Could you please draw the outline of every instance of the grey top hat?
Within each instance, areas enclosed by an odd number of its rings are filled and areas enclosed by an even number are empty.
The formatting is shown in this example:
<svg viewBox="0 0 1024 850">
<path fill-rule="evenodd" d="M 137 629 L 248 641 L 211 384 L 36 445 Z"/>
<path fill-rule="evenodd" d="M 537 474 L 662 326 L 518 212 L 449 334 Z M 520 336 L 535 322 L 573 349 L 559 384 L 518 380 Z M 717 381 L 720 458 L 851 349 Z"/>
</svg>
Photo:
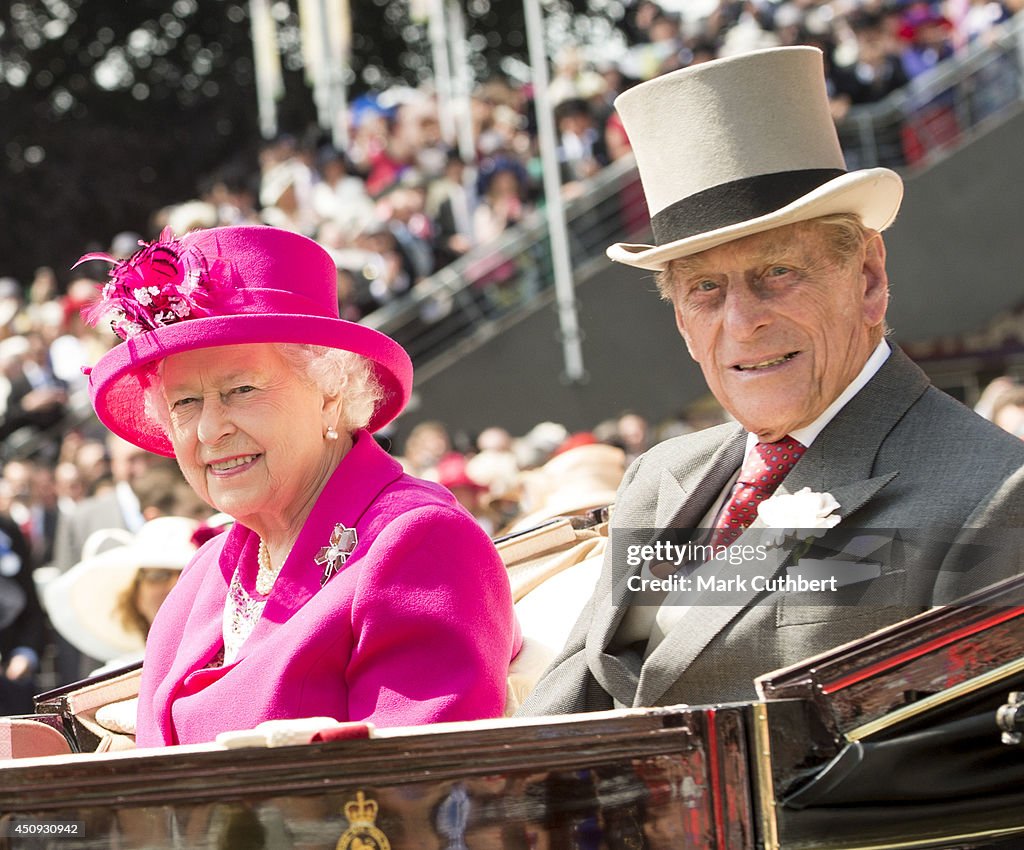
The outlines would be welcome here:
<svg viewBox="0 0 1024 850">
<path fill-rule="evenodd" d="M 606 251 L 611 260 L 650 270 L 662 270 L 669 260 L 694 254 L 735 239 L 791 223 L 837 213 L 858 213 L 866 226 L 880 231 L 889 226 L 897 214 L 903 194 L 902 178 L 890 169 L 878 168 L 847 172 L 828 102 L 821 51 L 811 47 L 787 47 L 762 50 L 705 63 L 658 77 L 624 92 L 614 101 L 634 151 L 651 218 L 655 245 L 618 243 Z"/>
</svg>

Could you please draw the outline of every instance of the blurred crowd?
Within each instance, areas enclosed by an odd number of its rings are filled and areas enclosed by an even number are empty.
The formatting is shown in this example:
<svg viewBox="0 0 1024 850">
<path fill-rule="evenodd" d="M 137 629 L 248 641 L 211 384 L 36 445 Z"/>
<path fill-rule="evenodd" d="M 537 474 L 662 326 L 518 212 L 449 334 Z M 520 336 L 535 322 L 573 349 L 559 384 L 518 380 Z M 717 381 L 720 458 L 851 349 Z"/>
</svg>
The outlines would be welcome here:
<svg viewBox="0 0 1024 850">
<path fill-rule="evenodd" d="M 186 487 L 173 463 L 144 453 L 106 433 L 92 415 L 82 366 L 93 364 L 116 339 L 107 329 L 90 329 L 79 318 L 108 269 L 103 263 L 88 263 L 67 274 L 41 267 L 30 281 L 0 278 L 0 714 L 31 710 L 28 696 L 40 686 L 71 682 L 104 663 L 138 656 L 153 607 L 172 584 L 190 547 L 223 527 Z M 540 201 L 540 168 L 530 84 L 492 79 L 472 95 L 474 154 L 466 158 L 446 143 L 432 95 L 402 88 L 352 102 L 350 143 L 344 151 L 325 144 L 319 136 L 279 138 L 263 147 L 256 173 L 233 165 L 201 180 L 194 199 L 159 210 L 135 232 L 117 234 L 101 249 L 125 258 L 167 225 L 177 233 L 224 224 L 264 222 L 310 235 L 330 250 L 339 267 L 338 294 L 342 317 L 357 320 L 409 290 L 417 281 L 502 234 L 532 212 Z M 626 42 L 613 58 L 604 44 L 564 48 L 555 59 L 552 81 L 564 193 L 580 195 L 585 180 L 630 150 L 611 105 L 618 93 L 639 81 L 710 58 L 778 44 L 815 44 L 825 51 L 834 115 L 841 123 L 852 107 L 879 100 L 971 43 L 1024 6 L 1024 0 L 946 0 L 940 3 L 899 0 L 722 0 L 703 17 L 678 14 L 647 0 L 630 5 L 622 27 Z M 447 485 L 494 537 L 554 516 L 608 505 L 628 463 L 653 442 L 721 421 L 721 411 L 653 428 L 640 413 L 626 413 L 579 434 L 549 421 L 516 438 L 497 425 L 470 438 L 437 422 L 418 425 L 401 448 L 407 470 Z M 1008 378 L 995 381 L 979 403 L 979 413 L 1024 438 L 1024 388 Z M 179 553 L 158 563 L 138 563 L 136 536 L 146 530 L 160 551 Z M 907 160 L 906 134 L 894 142 L 893 165 Z M 102 604 L 81 588 L 109 587 Z M 41 595 L 56 607 L 45 613 L 37 585 L 58 588 Z M 101 621 L 116 627 L 96 637 Z M 177 524 L 150 523 L 175 516 Z"/>
<path fill-rule="evenodd" d="M 406 292 L 415 283 L 521 221 L 541 201 L 541 173 L 531 81 L 495 77 L 477 86 L 467 106 L 474 149 L 460 151 L 444 133 L 436 99 L 430 89 L 398 87 L 359 97 L 348 106 L 348 144 L 336 150 L 317 128 L 303 135 L 281 137 L 264 145 L 255 166 L 233 161 L 198 181 L 194 198 L 153 212 L 150 220 L 136 225 L 142 237 L 154 238 L 166 224 L 179 233 L 195 228 L 260 221 L 300 232 L 317 239 L 334 254 L 339 268 L 339 295 L 347 318 L 357 319 Z M 582 182 L 630 149 L 612 106 L 613 99 L 627 87 L 669 71 L 713 58 L 775 45 L 812 44 L 824 50 L 835 118 L 841 122 L 852 107 L 880 100 L 975 41 L 990 38 L 996 27 L 1024 5 L 1024 0 L 737 0 L 660 6 L 651 0 L 628 3 L 618 42 L 564 46 L 553 59 L 550 95 L 554 107 L 564 191 L 570 198 L 582 192 Z M 895 166 L 920 155 L 922 140 L 903 137 L 892 150 L 881 153 Z M 928 125 L 942 132 L 941 115 Z M 131 246 L 140 236 L 121 235 Z"/>
<path fill-rule="evenodd" d="M 437 100 L 430 88 L 395 87 L 355 99 L 348 107 L 348 140 L 343 149 L 335 148 L 317 127 L 301 135 L 285 135 L 263 145 L 257 163 L 229 162 L 196 182 L 195 197 L 153 212 L 136 230 L 111 236 L 111 245 L 81 246 L 122 256 L 169 225 L 179 235 L 191 229 L 258 221 L 301 232 L 321 242 L 337 260 L 342 316 L 355 320 L 402 295 L 422 279 L 521 222 L 542 202 L 540 161 L 531 81 L 496 77 L 478 85 L 466 105 L 473 150 L 460 149 L 444 134 Z M 879 101 L 975 41 L 990 39 L 996 28 L 1024 5 L 1024 0 L 728 0 L 660 5 L 652 0 L 635 0 L 625 8 L 620 42 L 565 45 L 554 58 L 549 92 L 555 114 L 563 192 L 569 199 L 582 193 L 585 180 L 630 151 L 629 143 L 612 107 L 615 97 L 628 87 L 663 73 L 718 57 L 776 45 L 809 44 L 823 49 L 834 114 L 841 123 L 854 107 Z M 959 130 L 948 104 L 930 102 L 922 126 L 893 128 L 893 139 L 878 139 L 880 164 L 900 165 L 920 158 L 927 143 L 953 139 Z M 47 299 L 34 282 L 23 282 L 37 306 Z M 70 283 L 62 273 L 61 289 Z"/>
</svg>

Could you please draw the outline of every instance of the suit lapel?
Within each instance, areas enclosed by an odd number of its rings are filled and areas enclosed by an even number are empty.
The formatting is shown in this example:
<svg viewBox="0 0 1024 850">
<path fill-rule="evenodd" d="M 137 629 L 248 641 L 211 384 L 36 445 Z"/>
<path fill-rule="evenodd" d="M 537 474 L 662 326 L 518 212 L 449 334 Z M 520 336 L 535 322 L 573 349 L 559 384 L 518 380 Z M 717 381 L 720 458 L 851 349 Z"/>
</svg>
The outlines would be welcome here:
<svg viewBox="0 0 1024 850">
<path fill-rule="evenodd" d="M 899 473 L 895 472 L 873 477 L 871 472 L 880 446 L 897 422 L 929 385 L 922 372 L 896 347 L 890 356 L 873 378 L 832 420 L 813 443 L 779 488 L 778 494 L 792 494 L 808 486 L 812 491 L 831 493 L 840 504 L 838 512 L 844 521 L 874 499 Z M 640 706 L 655 704 L 718 633 L 750 605 L 759 594 L 751 589 L 744 593 L 729 596 L 729 605 L 695 605 L 684 613 L 643 665 L 632 705 Z M 778 572 L 788 561 L 787 555 L 767 564 L 754 561 L 740 567 L 736 574 L 749 579 L 767 572 Z M 760 541 L 752 531 L 765 526 L 758 520 L 734 543 L 738 546 Z"/>
<path fill-rule="evenodd" d="M 745 432 L 737 425 L 725 442 L 710 447 L 686 465 L 685 472 L 668 468 L 661 469 L 658 481 L 657 500 L 653 513 L 657 524 L 652 531 L 657 538 L 658 528 L 692 528 L 701 520 L 710 505 L 734 473 L 742 460 Z M 588 633 L 587 646 L 588 663 L 596 679 L 607 692 L 622 705 L 632 705 L 643 661 L 641 652 L 609 648 L 628 606 L 630 594 L 624 590 L 616 591 L 614 581 L 625 582 L 632 573 L 619 575 L 609 569 L 610 561 L 606 561 L 594 624 Z M 637 527 L 646 527 L 650 521 L 648 513 L 646 518 L 615 516 L 618 528 L 634 528 L 630 523 L 638 522 Z M 628 600 L 615 606 L 613 599 Z"/>
</svg>

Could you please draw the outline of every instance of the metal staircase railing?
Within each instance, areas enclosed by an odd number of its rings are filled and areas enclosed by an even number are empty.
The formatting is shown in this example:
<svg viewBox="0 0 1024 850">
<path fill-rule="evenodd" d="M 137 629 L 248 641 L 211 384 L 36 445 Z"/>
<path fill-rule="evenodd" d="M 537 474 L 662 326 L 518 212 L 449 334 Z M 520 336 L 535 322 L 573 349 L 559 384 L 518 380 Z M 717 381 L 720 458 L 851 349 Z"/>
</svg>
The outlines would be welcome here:
<svg viewBox="0 0 1024 850">
<path fill-rule="evenodd" d="M 503 325 L 554 299 L 554 278 L 549 235 L 543 210 L 537 210 L 517 227 L 504 233 L 498 240 L 478 248 L 417 285 L 407 297 L 388 304 L 363 319 L 363 323 L 389 334 L 408 350 L 421 381 L 499 331 Z M 611 164 L 588 182 L 585 194 L 565 204 L 572 264 L 577 283 L 605 262 L 604 247 L 618 239 L 641 238 L 649 228 L 647 209 L 632 156 Z"/>
<path fill-rule="evenodd" d="M 1024 95 L 1024 11 L 992 32 L 991 38 L 980 39 L 969 45 L 964 52 L 942 63 L 878 103 L 855 106 L 837 126 L 849 169 L 879 166 L 914 169 L 924 168 L 947 156 L 988 126 L 1002 120 L 1008 112 L 1019 109 Z"/>
</svg>

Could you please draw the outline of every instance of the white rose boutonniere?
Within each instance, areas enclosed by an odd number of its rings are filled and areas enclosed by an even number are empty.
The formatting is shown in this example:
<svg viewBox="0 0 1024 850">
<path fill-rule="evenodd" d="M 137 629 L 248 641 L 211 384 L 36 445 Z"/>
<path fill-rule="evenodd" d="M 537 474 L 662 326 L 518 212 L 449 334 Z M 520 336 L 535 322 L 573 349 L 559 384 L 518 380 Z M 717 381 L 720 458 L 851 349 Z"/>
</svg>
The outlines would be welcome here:
<svg viewBox="0 0 1024 850">
<path fill-rule="evenodd" d="M 779 534 L 769 541 L 769 545 L 780 546 L 788 535 L 795 537 L 798 531 L 808 533 L 803 539 L 800 552 L 795 553 L 795 559 L 809 548 L 814 538 L 820 537 L 839 523 L 841 518 L 833 512 L 841 506 L 831 494 L 815 492 L 806 487 L 794 494 L 777 494 L 760 503 L 757 509 L 758 516 L 768 529 L 778 529 Z"/>
</svg>

